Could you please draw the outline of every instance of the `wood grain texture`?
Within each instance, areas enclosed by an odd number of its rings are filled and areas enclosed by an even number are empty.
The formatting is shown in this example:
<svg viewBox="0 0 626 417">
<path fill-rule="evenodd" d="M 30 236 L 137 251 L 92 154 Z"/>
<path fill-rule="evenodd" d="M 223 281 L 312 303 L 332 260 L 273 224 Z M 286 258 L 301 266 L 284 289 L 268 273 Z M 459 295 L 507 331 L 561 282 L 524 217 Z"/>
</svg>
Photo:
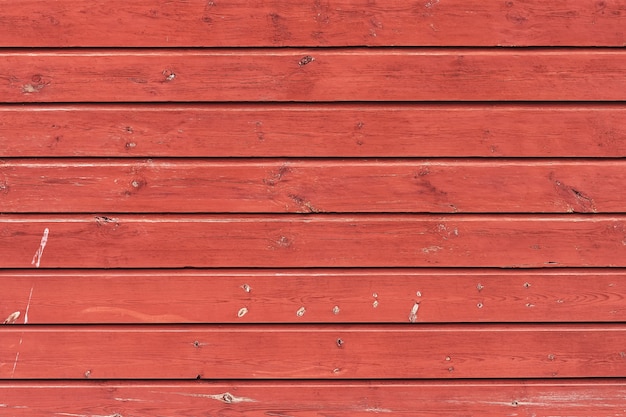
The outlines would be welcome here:
<svg viewBox="0 0 626 417">
<path fill-rule="evenodd" d="M 155 215 L 151 216 L 129 215 L 64 215 L 48 216 L 0 215 L 0 267 L 9 268 L 78 268 L 247 267 L 414 267 L 431 266 L 462 267 L 585 267 L 626 266 L 626 217 L 601 215 L 519 216 L 457 215 L 284 215 Z"/>
<path fill-rule="evenodd" d="M 226 2 L 191 0 L 182 2 L 140 0 L 130 3 L 120 0 L 109 1 L 63 0 L 52 2 L 37 0 L 23 0 L 18 4 L 9 0 L 2 0 L 0 4 L 3 11 L 2 23 L 6 29 L 0 46 L 121 46 L 330 46 L 365 45 L 500 46 L 556 45 L 623 46 L 626 42 L 626 3 L 620 0 L 580 2 L 575 0 L 563 0 L 547 3 L 536 0 L 523 0 L 500 2 L 426 0 L 408 3 L 401 0 L 392 0 L 378 3 L 362 0 L 301 1 L 297 2 L 239 0 Z"/>
<path fill-rule="evenodd" d="M 563 417 L 587 417 L 591 415 L 623 416 L 623 399 L 626 395 L 626 385 L 621 381 L 596 379 L 591 380 L 549 381 L 442 381 L 300 382 L 195 382 L 107 382 L 90 383 L 66 381 L 53 383 L 22 381 L 0 384 L 0 394 L 4 402 L 3 407 L 15 417 L 47 417 L 52 415 L 141 417 L 164 416 L 194 417 L 200 415 L 263 417 L 281 415 L 312 417 L 322 414 L 344 417 L 364 417 L 379 413 L 406 416 L 436 417 L 457 415 L 462 408 L 463 416 L 500 416 L 512 414 Z"/>
<path fill-rule="evenodd" d="M 6 326 L 0 344 L 0 377 L 22 379 L 325 379 L 451 378 L 626 377 L 626 356 L 625 350 L 626 328 L 623 324 L 543 325 L 440 325 L 422 326 L 294 325 L 136 326 Z"/>
<path fill-rule="evenodd" d="M 619 49 L 559 49 L 537 50 L 451 49 L 358 49 L 248 49 L 200 50 L 51 50 L 31 52 L 27 50 L 5 50 L 0 53 L 0 72 L 7 81 L 0 84 L 0 100 L 4 102 L 104 102 L 271 101 L 317 102 L 322 101 L 580 101 L 626 101 L 626 53 Z"/>
<path fill-rule="evenodd" d="M 49 271 L 0 271 L 2 286 L 2 302 L 0 306 L 0 321 L 16 315 L 15 324 L 157 323 L 358 323 L 537 322 L 626 322 L 626 271 L 619 269 L 596 270 L 568 269 L 519 271 L 446 269 L 404 269 L 282 270 L 217 270 L 195 271 L 174 270 L 110 271 L 71 270 Z"/>
<path fill-rule="evenodd" d="M 361 212 L 454 213 L 458 212 L 491 213 L 553 213 L 584 212 L 593 213 L 622 212 L 626 204 L 626 197 L 622 192 L 626 177 L 626 163 L 620 160 L 606 161 L 586 160 L 490 160 L 486 161 L 466 160 L 453 161 L 432 159 L 412 160 L 235 160 L 231 159 L 209 160 L 95 160 L 0 160 L 0 210 L 6 213 L 68 212 L 73 213 L 85 212 L 152 213 L 156 212 L 191 213 L 283 213 Z"/>
<path fill-rule="evenodd" d="M 0 156 L 9 157 L 138 157 L 414 157 L 626 157 L 626 106 L 620 105 L 496 104 L 437 105 L 395 104 L 342 104 L 310 104 L 252 105 L 248 104 L 162 105 L 82 105 L 78 106 L 40 105 L 0 105 Z"/>
</svg>

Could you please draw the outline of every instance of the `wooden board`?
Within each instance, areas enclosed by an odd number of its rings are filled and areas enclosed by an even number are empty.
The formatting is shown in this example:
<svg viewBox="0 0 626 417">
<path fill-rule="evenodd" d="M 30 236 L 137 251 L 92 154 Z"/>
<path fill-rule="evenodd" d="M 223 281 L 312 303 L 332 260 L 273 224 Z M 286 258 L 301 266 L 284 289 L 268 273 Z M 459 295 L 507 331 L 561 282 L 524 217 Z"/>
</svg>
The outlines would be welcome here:
<svg viewBox="0 0 626 417">
<path fill-rule="evenodd" d="M 528 267 L 585 266 L 589 267 L 626 266 L 626 220 L 624 216 L 585 215 L 545 216 L 512 216 L 454 215 L 446 217 L 431 215 L 233 215 L 158 215 L 150 216 L 128 215 L 80 215 L 32 216 L 0 215 L 0 268 L 64 267 L 113 268 L 208 267 L 419 267 L 423 266 L 470 267 Z"/>
<path fill-rule="evenodd" d="M 623 324 L 565 325 L 455 325 L 407 326 L 309 325 L 296 325 L 136 326 L 9 326 L 3 329 L 3 337 L 0 341 L 0 377 L 22 379 L 317 379 L 459 378 L 626 377 L 626 328 Z"/>
<path fill-rule="evenodd" d="M 162 0 L 111 1 L 63 0 L 48 2 L 37 0 L 23 0 L 18 3 L 10 0 L 2 0 L 0 4 L 3 11 L 2 24 L 5 29 L 0 46 L 43 46 L 48 47 L 71 46 L 269 46 L 420 45 L 449 46 L 552 45 L 623 46 L 625 42 L 626 2 L 619 0 L 586 2 L 567 0 L 546 3 L 538 0 L 523 0 L 500 2 L 422 0 L 409 3 L 399 0 L 374 3 L 363 0 L 309 0 L 296 2 L 239 0 L 227 2 L 196 0 L 170 2 Z"/>
<path fill-rule="evenodd" d="M 622 212 L 626 204 L 626 196 L 622 192 L 626 177 L 626 163 L 622 161 L 570 160 L 561 161 L 527 160 L 484 161 L 423 159 L 419 160 L 214 160 L 95 160 L 9 160 L 0 164 L 1 211 L 22 213 L 53 212 L 96 212 L 101 211 L 125 213 L 171 212 L 240 213 L 407 212 L 454 213 L 458 212 L 517 213 L 548 212 L 553 213 L 584 212 L 593 213 Z"/>
<path fill-rule="evenodd" d="M 0 52 L 0 72 L 7 81 L 0 84 L 0 101 L 11 103 L 28 102 L 117 102 L 260 101 L 264 102 L 377 101 L 619 101 L 626 100 L 626 53 L 618 49 L 577 50 L 551 49 L 526 51 L 482 49 L 332 49 L 126 50 L 4 50 Z"/>
<path fill-rule="evenodd" d="M 529 270 L 399 269 L 281 270 L 217 270 L 195 271 L 173 270 L 111 271 L 70 270 L 50 271 L 0 271 L 2 286 L 2 303 L 0 307 L 0 319 L 18 324 L 152 323 L 433 323 L 460 322 L 625 322 L 626 316 L 626 271 L 619 269 L 591 270 L 581 269 Z"/>
<path fill-rule="evenodd" d="M 597 379 L 590 380 L 548 381 L 434 381 L 310 382 L 182 382 L 117 382 L 90 384 L 66 381 L 53 383 L 20 381 L 0 385 L 0 395 L 3 399 L 3 408 L 16 417 L 82 416 L 133 417 L 171 416 L 194 417 L 201 415 L 234 415 L 252 417 L 283 416 L 287 415 L 304 416 L 330 415 L 344 417 L 365 417 L 374 414 L 386 414 L 407 416 L 434 417 L 457 415 L 461 408 L 464 416 L 480 416 L 527 415 L 563 417 L 587 417 L 591 415 L 618 416 L 623 414 L 626 387 L 622 381 Z"/>
<path fill-rule="evenodd" d="M 626 106 L 619 104 L 495 104 L 361 104 L 215 104 L 195 105 L 165 104 L 125 105 L 0 105 L 0 155 L 6 157 L 99 157 L 103 156 L 116 157 L 140 156 L 155 157 L 488 157 L 626 157 Z"/>
</svg>

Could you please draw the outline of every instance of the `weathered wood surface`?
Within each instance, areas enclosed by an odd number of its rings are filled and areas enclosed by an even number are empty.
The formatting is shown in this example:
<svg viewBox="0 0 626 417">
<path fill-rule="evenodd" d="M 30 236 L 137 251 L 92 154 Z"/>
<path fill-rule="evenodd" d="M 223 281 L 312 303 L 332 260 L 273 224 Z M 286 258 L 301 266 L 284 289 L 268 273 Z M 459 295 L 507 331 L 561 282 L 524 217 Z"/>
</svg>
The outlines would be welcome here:
<svg viewBox="0 0 626 417">
<path fill-rule="evenodd" d="M 0 105 L 0 156 L 7 157 L 123 157 L 132 156 L 163 157 L 508 157 L 626 157 L 626 106 L 619 104 L 497 104 L 384 104 L 361 103 L 357 104 L 214 104 L 196 105 L 164 104 L 72 105 Z"/>
<path fill-rule="evenodd" d="M 625 161 L 569 160 L 489 160 L 485 161 L 432 159 L 410 160 L 236 160 L 232 159 L 184 160 L 131 160 L 56 159 L 52 160 L 0 160 L 0 211 L 5 213 L 70 212 L 90 212 L 148 213 L 152 212 L 257 213 L 389 212 L 426 213 L 484 212 L 491 213 L 564 213 L 579 212 L 600 213 L 621 212 L 626 205 L 626 195 L 622 192 L 626 179 L 626 165 Z"/>
<path fill-rule="evenodd" d="M 626 271 L 619 269 L 592 270 L 578 269 L 533 270 L 528 271 L 476 269 L 403 269 L 279 270 L 217 270 L 195 271 L 168 270 L 116 271 L 67 270 L 51 271 L 0 271 L 2 286 L 2 303 L 0 307 L 0 319 L 19 324 L 154 323 L 354 323 L 539 322 L 626 322 Z"/>
<path fill-rule="evenodd" d="M 464 416 L 480 416 L 527 415 L 563 417 L 623 416 L 626 387 L 622 381 L 595 379 L 591 380 L 547 381 L 543 380 L 497 381 L 450 381 L 292 382 L 203 382 L 114 382 L 91 384 L 68 381 L 48 383 L 44 382 L 16 381 L 0 384 L 0 395 L 3 399 L 3 409 L 16 417 L 82 416 L 135 417 L 171 416 L 194 417 L 201 415 L 260 417 L 288 415 L 311 417 L 322 415 L 345 417 L 365 417 L 375 414 L 430 417 L 459 415 L 461 409 Z"/>
<path fill-rule="evenodd" d="M 0 215 L 0 268 L 77 268 L 258 267 L 414 267 L 431 266 L 462 267 L 613 267 L 626 266 L 626 217 L 601 215 L 518 216 L 464 215 L 284 215 L 117 215 L 113 216 L 99 215 Z"/>
<path fill-rule="evenodd" d="M 495 2 L 482 2 L 475 0 L 425 0 L 408 3 L 402 0 L 390 0 L 379 3 L 361 0 L 300 1 L 296 2 L 239 0 L 226 2 L 197 0 L 181 2 L 140 0 L 86 1 L 59 0 L 52 2 L 38 0 L 0 1 L 3 12 L 2 22 L 4 30 L 0 46 L 41 46 L 50 47 L 73 46 L 292 46 L 400 45 L 461 46 L 542 46 L 562 45 L 585 46 L 625 46 L 626 2 L 621 0 L 591 1 L 562 0 L 547 3 L 537 0 L 523 0 Z"/>
<path fill-rule="evenodd" d="M 0 217 L 0 232 L 5 238 L 1 243 L 3 267 L 144 267 L 286 267 L 427 266 L 431 265 L 543 267 L 548 266 L 623 266 L 625 227 L 623 216 L 597 217 L 467 216 L 442 217 L 438 216 L 383 215 L 359 216 L 278 216 L 260 215 L 238 216 L 141 216 L 131 215 L 111 217 L 102 215 L 14 216 Z"/>
<path fill-rule="evenodd" d="M 344 379 L 435 378 L 447 379 L 466 378 L 626 377 L 626 355 L 625 350 L 626 328 L 623 324 L 563 325 L 433 325 L 429 326 L 359 325 L 300 325 L 223 325 L 167 326 L 161 325 L 97 326 L 7 326 L 0 341 L 0 377 L 21 379 Z"/>
<path fill-rule="evenodd" d="M 103 102 L 274 101 L 318 102 L 323 101 L 578 101 L 626 101 L 626 53 L 619 49 L 544 49 L 526 51 L 489 49 L 358 49 L 302 49 L 130 50 L 5 50 L 0 52 L 0 73 L 6 81 L 0 84 L 0 101 L 9 103 L 30 102 Z"/>
</svg>

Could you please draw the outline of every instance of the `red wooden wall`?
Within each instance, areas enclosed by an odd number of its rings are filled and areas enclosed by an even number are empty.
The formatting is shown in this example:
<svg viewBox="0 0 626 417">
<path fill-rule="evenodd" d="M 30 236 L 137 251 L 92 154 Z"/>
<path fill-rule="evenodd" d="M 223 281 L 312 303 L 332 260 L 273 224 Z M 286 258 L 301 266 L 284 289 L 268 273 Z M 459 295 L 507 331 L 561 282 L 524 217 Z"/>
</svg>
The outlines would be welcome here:
<svg viewBox="0 0 626 417">
<path fill-rule="evenodd" d="M 0 0 L 0 321 L 0 414 L 10 416 L 144 417 L 204 416 L 353 417 L 379 414 L 413 416 L 626 416 L 626 193 L 626 0 L 487 1 L 463 0 L 303 0 L 298 2 L 249 0 L 96 0 Z"/>
</svg>

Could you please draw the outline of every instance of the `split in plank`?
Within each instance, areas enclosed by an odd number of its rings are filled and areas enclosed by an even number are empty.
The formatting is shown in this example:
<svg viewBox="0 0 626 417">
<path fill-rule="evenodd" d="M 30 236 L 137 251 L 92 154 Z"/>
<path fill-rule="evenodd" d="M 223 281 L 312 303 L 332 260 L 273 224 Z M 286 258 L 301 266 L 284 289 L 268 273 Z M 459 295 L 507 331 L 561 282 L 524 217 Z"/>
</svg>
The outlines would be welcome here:
<svg viewBox="0 0 626 417">
<path fill-rule="evenodd" d="M 0 53 L 0 72 L 8 81 L 0 84 L 0 101 L 9 103 L 30 102 L 137 102 L 244 101 L 248 102 L 413 101 L 626 101 L 626 52 L 619 49 L 560 49 L 538 50 L 456 49 L 357 49 L 244 49 L 222 50 L 41 50 L 34 52 L 23 50 L 5 50 Z"/>
<path fill-rule="evenodd" d="M 0 377 L 20 379 L 339 379 L 439 378 L 444 379 L 469 378 L 525 378 L 626 377 L 626 355 L 625 350 L 626 326 L 622 324 L 556 325 L 427 325 L 416 326 L 378 325 L 299 325 L 184 325 L 75 326 L 67 327 L 18 325 L 5 327 L 0 342 Z"/>
<path fill-rule="evenodd" d="M 57 0 L 53 2 L 38 0 L 2 0 L 4 34 L 0 40 L 0 46 L 8 47 L 111 46 L 125 47 L 186 46 L 340 46 L 359 45 L 382 46 L 392 45 L 405 46 L 508 46 L 624 46 L 624 29 L 626 25 L 626 2 L 620 0 L 585 2 L 573 0 L 562 0 L 557 3 L 537 0 L 520 0 L 503 2 L 488 2 L 473 0 L 425 0 L 417 2 L 393 0 L 377 3 L 361 0 L 300 1 L 296 2 L 235 0 L 226 2 L 195 0 L 180 2 L 146 0 L 124 1 Z"/>
<path fill-rule="evenodd" d="M 0 268 L 156 268 L 179 267 L 420 267 L 431 266 L 462 267 L 626 267 L 626 215 L 588 215 L 449 215 L 318 215 L 283 215 L 31 215 L 0 215 Z"/>
<path fill-rule="evenodd" d="M 626 204 L 626 196 L 622 192 L 626 177 L 626 163 L 620 160 L 455 160 L 388 160 L 380 161 L 358 160 L 171 160 L 96 160 L 57 159 L 53 160 L 9 160 L 0 164 L 0 209 L 6 213 L 90 213 L 99 211 L 125 213 L 198 213 L 305 213 L 336 212 L 477 213 L 565 213 L 578 212 L 601 213 L 622 212 Z"/>
<path fill-rule="evenodd" d="M 626 106 L 621 105 L 485 104 L 445 105 L 387 104 L 333 104 L 278 104 L 132 105 L 0 105 L 0 147 L 3 157 L 247 157 L 609 157 L 626 157 Z"/>
<path fill-rule="evenodd" d="M 591 270 L 569 268 L 565 269 L 520 271 L 516 270 L 407 269 L 285 270 L 220 270 L 186 271 L 182 270 L 102 271 L 82 270 L 0 271 L 3 301 L 0 307 L 0 319 L 17 324 L 156 323 L 397 323 L 494 322 L 626 322 L 626 271 L 619 269 Z"/>
</svg>

